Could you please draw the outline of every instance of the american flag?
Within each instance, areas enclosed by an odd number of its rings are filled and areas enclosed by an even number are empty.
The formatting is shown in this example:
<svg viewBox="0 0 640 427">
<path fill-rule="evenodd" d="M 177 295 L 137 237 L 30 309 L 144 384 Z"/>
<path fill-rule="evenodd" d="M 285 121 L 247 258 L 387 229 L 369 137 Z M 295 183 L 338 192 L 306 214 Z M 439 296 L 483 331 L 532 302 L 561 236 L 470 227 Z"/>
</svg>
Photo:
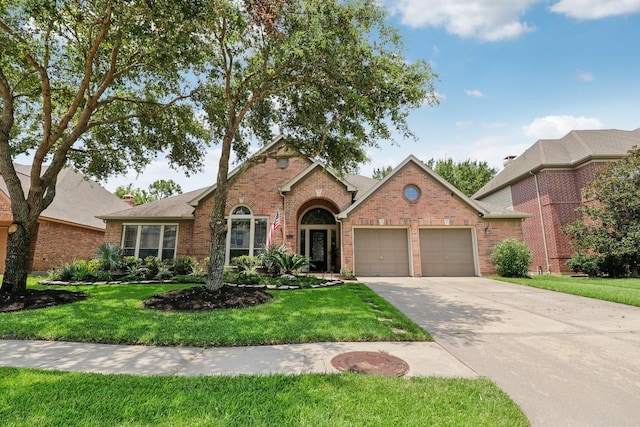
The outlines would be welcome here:
<svg viewBox="0 0 640 427">
<path fill-rule="evenodd" d="M 273 244 L 273 240 L 275 232 L 280 226 L 280 216 L 279 209 L 276 213 L 267 238 L 266 246 L 269 247 Z"/>
</svg>

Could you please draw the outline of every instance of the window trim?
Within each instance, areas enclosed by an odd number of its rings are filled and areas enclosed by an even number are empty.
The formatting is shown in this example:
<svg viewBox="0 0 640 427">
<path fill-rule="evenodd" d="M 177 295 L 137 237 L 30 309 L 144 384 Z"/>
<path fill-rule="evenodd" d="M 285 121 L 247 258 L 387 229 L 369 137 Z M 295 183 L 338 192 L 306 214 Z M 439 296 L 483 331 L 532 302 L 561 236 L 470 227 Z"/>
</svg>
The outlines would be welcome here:
<svg viewBox="0 0 640 427">
<path fill-rule="evenodd" d="M 420 199 L 421 195 L 421 191 L 419 187 L 417 185 L 413 184 L 406 184 L 403 189 L 402 192 L 404 199 L 410 203 L 415 203 Z M 412 199 L 407 196 L 407 191 L 409 190 L 412 189 L 416 191 L 416 197 Z"/>
<path fill-rule="evenodd" d="M 177 251 L 179 232 L 179 223 L 122 223 L 121 249 L 125 250 L 125 245 L 126 227 L 137 227 L 134 251 L 133 256 L 139 257 L 140 245 L 142 233 L 141 232 L 143 226 L 160 226 L 160 231 L 158 245 L 158 250 L 155 256 L 162 259 L 163 249 L 171 249 L 169 248 L 163 248 L 165 227 L 175 227 L 176 230 L 175 241 L 173 249 L 173 259 L 175 259 L 177 255 Z"/>
<path fill-rule="evenodd" d="M 261 220 L 265 220 L 266 230 L 265 230 L 268 234 L 270 225 L 269 218 L 268 216 L 258 216 L 254 215 L 253 210 L 248 206 L 244 204 L 239 204 L 229 210 L 230 214 L 225 217 L 226 230 L 225 249 L 225 265 L 229 265 L 231 260 L 230 254 L 231 250 L 232 225 L 232 221 L 240 219 L 249 220 L 250 227 L 249 234 L 249 245 L 248 249 L 251 256 L 257 253 L 261 248 L 255 246 L 255 239 L 256 221 Z M 246 208 L 251 213 L 247 214 L 233 214 L 234 211 L 239 208 Z"/>
</svg>

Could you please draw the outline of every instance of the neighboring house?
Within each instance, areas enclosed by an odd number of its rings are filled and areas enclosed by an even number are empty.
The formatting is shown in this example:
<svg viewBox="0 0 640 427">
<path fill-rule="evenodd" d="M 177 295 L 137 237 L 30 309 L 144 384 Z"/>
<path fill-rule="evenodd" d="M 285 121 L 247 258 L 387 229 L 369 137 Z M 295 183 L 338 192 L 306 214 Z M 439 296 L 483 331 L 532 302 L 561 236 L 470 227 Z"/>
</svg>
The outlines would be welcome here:
<svg viewBox="0 0 640 427">
<path fill-rule="evenodd" d="M 534 254 L 531 270 L 555 273 L 570 272 L 565 262 L 574 253 L 567 235 L 563 231 L 564 226 L 582 216 L 576 209 L 582 204 L 582 190 L 585 185 L 593 180 L 597 169 L 610 162 L 622 158 L 635 146 L 640 146 L 640 128 L 633 131 L 613 130 L 586 130 L 572 131 L 560 139 L 539 140 L 521 155 L 514 158 L 509 157 L 504 169 L 473 196 L 474 199 L 494 204 L 504 208 L 528 213 L 533 216 L 523 224 L 524 239 Z"/>
<path fill-rule="evenodd" d="M 30 270 L 36 272 L 45 272 L 75 259 L 90 259 L 95 257 L 99 246 L 104 242 L 105 222 L 95 216 L 131 207 L 97 184 L 70 168 L 64 168 L 58 176 L 54 201 L 41 215 L 32 241 L 30 261 Z M 9 227 L 13 221 L 7 187 L 3 179 L 0 179 L 0 274 L 5 272 L 6 248 Z M 15 167 L 23 187 L 23 191 L 27 191 L 29 184 L 29 174 L 31 166 L 17 165 Z"/>
<path fill-rule="evenodd" d="M 280 216 L 280 227 L 276 230 L 274 244 L 285 244 L 289 251 L 309 256 L 314 266 L 311 271 L 338 273 L 343 268 L 361 276 L 470 276 L 494 273 L 489 257 L 495 244 L 507 237 L 522 238 L 522 222 L 528 215 L 472 200 L 445 181 L 412 155 L 380 181 L 360 176 L 341 177 L 324 167 L 323 163 L 301 156 L 290 158 L 271 158 L 248 168 L 230 188 L 226 208 L 226 262 L 239 255 L 257 255 L 264 246 L 277 211 Z M 209 256 L 210 244 L 209 220 L 216 192 L 214 186 L 146 204 L 100 217 L 107 222 L 106 241 L 121 244 L 125 253 L 141 257 L 153 255 L 169 258 L 181 255 L 189 255 L 201 260 Z M 281 139 L 277 139 L 260 151 L 279 149 Z M 238 173 L 236 168 L 230 175 Z"/>
</svg>

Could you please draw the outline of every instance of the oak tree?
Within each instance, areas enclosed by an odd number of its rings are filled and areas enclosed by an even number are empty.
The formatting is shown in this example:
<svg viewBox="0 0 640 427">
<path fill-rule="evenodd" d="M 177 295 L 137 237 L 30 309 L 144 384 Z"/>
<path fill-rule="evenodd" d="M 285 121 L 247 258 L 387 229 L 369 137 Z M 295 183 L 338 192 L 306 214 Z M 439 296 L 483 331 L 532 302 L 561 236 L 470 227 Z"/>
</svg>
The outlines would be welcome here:
<svg viewBox="0 0 640 427">
<path fill-rule="evenodd" d="M 29 251 L 39 215 L 54 201 L 57 175 L 68 164 L 88 175 L 101 179 L 113 174 L 142 169 L 156 153 L 163 152 L 173 165 L 190 170 L 199 168 L 205 135 L 197 121 L 187 100 L 191 90 L 186 74 L 199 59 L 199 36 L 191 30 L 200 8 L 200 2 L 161 0 L 132 2 L 119 0 L 0 0 L 0 173 L 7 185 L 16 232 L 8 236 L 6 268 L 1 290 L 13 293 L 24 292 L 29 265 Z M 14 167 L 14 160 L 21 155 L 30 155 L 32 164 L 27 184 L 23 187 Z"/>
<path fill-rule="evenodd" d="M 230 154 L 233 150 L 241 161 L 245 159 L 251 142 L 269 143 L 277 132 L 284 136 L 285 147 L 291 155 L 298 153 L 325 161 L 328 166 L 343 172 L 355 170 L 367 158 L 366 149 L 377 146 L 379 140 L 412 136 L 406 121 L 410 109 L 437 103 L 433 87 L 434 76 L 425 60 L 410 62 L 405 58 L 400 35 L 388 22 L 386 11 L 377 0 L 246 0 L 242 2 L 227 0 L 211 0 L 207 9 L 209 26 L 203 36 L 209 45 L 208 78 L 199 98 L 207 114 L 212 135 L 222 145 L 216 184 L 214 207 L 210 218 L 211 244 L 207 286 L 212 290 L 222 286 L 222 276 L 225 259 L 225 206 L 229 187 L 233 182 L 228 178 Z M 232 179 L 237 179 L 247 167 L 275 153 L 263 152 L 242 163 Z"/>
</svg>

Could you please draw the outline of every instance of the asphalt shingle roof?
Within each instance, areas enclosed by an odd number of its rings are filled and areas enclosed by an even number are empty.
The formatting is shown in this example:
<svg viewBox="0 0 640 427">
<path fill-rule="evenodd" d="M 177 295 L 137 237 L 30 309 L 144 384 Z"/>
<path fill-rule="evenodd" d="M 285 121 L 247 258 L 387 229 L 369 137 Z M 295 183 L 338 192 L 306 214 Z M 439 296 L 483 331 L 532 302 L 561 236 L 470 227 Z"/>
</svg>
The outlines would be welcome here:
<svg viewBox="0 0 640 427">
<path fill-rule="evenodd" d="M 540 139 L 522 154 L 514 159 L 488 183 L 473 195 L 474 199 L 482 198 L 511 184 L 531 172 L 536 172 L 545 168 L 559 168 L 568 167 L 573 168 L 591 160 L 598 160 L 617 159 L 626 155 L 629 150 L 635 146 L 640 146 L 640 128 L 632 131 L 610 129 L 606 130 L 578 130 L 572 131 L 560 139 Z"/>
<path fill-rule="evenodd" d="M 61 170 L 57 180 L 55 197 L 51 205 L 42 213 L 40 217 L 100 229 L 105 229 L 105 223 L 96 216 L 130 208 L 126 203 L 105 189 L 97 183 L 87 178 L 83 175 L 68 167 Z M 22 185 L 24 192 L 28 191 L 30 180 L 30 165 L 24 165 L 14 164 L 15 168 Z M 4 179 L 0 179 L 0 190 L 8 196 L 8 190 Z"/>
</svg>

